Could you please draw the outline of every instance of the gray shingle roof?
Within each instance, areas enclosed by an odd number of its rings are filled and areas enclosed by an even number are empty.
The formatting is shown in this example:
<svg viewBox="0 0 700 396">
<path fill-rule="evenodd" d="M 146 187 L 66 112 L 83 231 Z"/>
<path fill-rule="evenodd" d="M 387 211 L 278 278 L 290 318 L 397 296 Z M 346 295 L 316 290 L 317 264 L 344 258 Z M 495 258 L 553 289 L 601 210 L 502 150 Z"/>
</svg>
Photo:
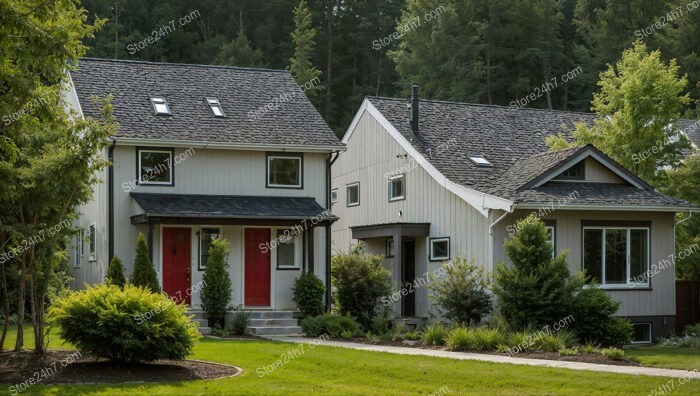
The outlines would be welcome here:
<svg viewBox="0 0 700 396">
<path fill-rule="evenodd" d="M 98 117 L 98 108 L 89 100 L 92 95 L 103 97 L 111 93 L 114 97 L 112 102 L 115 116 L 121 125 L 117 136 L 124 138 L 243 144 L 343 147 L 343 146 L 287 71 L 230 67 L 84 58 L 78 63 L 79 70 L 70 72 L 83 111 L 86 116 Z M 150 100 L 150 96 L 164 96 L 172 112 L 172 116 L 155 115 Z M 205 97 L 214 97 L 219 99 L 227 118 L 215 118 L 206 102 Z M 251 113 L 267 106 L 277 107 L 259 112 L 259 117 Z"/>
<path fill-rule="evenodd" d="M 265 219 L 308 220 L 315 218 L 319 215 L 325 220 L 334 220 L 338 218 L 318 204 L 314 198 L 306 197 L 250 196 L 186 194 L 146 193 L 129 193 L 143 209 L 146 215 L 157 217 L 170 217 L 224 219 Z"/>
<path fill-rule="evenodd" d="M 679 123 L 679 127 L 686 135 L 695 145 L 696 147 L 700 149 L 700 120 L 681 120 Z"/>
</svg>

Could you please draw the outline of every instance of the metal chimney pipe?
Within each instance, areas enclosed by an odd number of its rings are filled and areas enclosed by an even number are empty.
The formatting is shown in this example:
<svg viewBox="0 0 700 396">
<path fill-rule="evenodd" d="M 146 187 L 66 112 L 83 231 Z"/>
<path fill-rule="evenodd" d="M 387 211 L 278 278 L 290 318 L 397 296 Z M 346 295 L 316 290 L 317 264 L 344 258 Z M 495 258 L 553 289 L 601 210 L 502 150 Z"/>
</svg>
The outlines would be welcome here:
<svg viewBox="0 0 700 396">
<path fill-rule="evenodd" d="M 411 107 L 412 112 L 411 117 L 411 128 L 413 133 L 417 135 L 419 132 L 419 98 L 418 94 L 419 86 L 417 83 L 412 83 Z"/>
</svg>

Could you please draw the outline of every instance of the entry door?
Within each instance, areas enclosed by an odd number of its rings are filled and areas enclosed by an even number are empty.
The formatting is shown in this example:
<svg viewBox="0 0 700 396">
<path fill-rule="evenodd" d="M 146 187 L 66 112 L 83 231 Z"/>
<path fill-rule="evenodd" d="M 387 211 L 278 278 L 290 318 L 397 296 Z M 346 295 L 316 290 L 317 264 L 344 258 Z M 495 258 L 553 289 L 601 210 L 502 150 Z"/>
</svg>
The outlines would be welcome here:
<svg viewBox="0 0 700 396">
<path fill-rule="evenodd" d="M 190 228 L 171 228 L 165 227 L 163 230 L 163 250 L 162 254 L 163 260 L 163 291 L 167 293 L 174 301 L 190 305 L 191 269 L 191 251 Z"/>
<path fill-rule="evenodd" d="M 269 245 L 271 232 L 269 228 L 245 228 L 245 305 L 249 307 L 254 306 L 267 307 L 271 305 L 270 290 L 271 292 L 271 253 L 269 249 Z"/>
<path fill-rule="evenodd" d="M 408 286 L 409 284 L 414 283 L 416 277 L 415 270 L 415 240 L 411 239 L 409 240 L 402 240 L 402 247 L 403 250 L 402 255 L 402 282 L 406 290 L 413 290 L 413 292 L 408 294 L 402 298 L 402 316 L 407 317 L 415 317 L 415 297 L 416 291 L 415 287 Z"/>
</svg>

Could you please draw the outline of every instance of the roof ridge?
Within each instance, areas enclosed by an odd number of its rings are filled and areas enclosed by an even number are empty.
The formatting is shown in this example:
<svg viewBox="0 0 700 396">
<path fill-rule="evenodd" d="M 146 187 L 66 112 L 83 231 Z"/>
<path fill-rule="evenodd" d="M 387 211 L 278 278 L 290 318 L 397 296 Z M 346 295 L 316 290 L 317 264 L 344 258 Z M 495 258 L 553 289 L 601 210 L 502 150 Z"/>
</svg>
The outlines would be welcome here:
<svg viewBox="0 0 700 396">
<path fill-rule="evenodd" d="M 236 70 L 259 72 L 268 72 L 285 73 L 289 74 L 289 70 L 281 69 L 259 68 L 222 65 L 212 65 L 188 63 L 166 62 L 159 62 L 139 60 L 121 59 L 98 58 L 94 57 L 84 57 L 79 60 L 77 67 L 80 67 L 80 61 L 85 60 L 103 62 L 129 63 L 136 64 L 158 65 L 165 66 L 188 67 L 195 67 L 219 69 Z"/>
</svg>

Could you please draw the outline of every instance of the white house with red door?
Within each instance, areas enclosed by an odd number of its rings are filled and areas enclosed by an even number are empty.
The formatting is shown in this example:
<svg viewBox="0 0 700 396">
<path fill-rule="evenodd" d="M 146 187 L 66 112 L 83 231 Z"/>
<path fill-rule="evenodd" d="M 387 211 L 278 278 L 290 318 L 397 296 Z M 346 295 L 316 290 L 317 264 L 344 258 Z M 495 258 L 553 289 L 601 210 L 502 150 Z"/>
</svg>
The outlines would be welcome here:
<svg viewBox="0 0 700 396">
<path fill-rule="evenodd" d="M 118 256 L 125 266 L 128 277 L 132 272 L 138 233 L 145 234 L 153 264 L 163 290 L 196 310 L 201 306 L 199 292 L 212 238 L 223 237 L 231 243 L 228 261 L 233 288 L 232 305 L 250 310 L 275 312 L 253 316 L 260 326 L 265 326 L 265 318 L 279 317 L 290 318 L 295 306 L 292 297 L 293 282 L 304 271 L 312 271 L 328 285 L 330 277 L 330 226 L 337 219 L 330 210 L 330 157 L 345 149 L 287 71 L 84 58 L 71 74 L 71 84 L 66 91 L 66 100 L 80 116 L 98 117 L 98 108 L 90 98 L 111 95 L 114 115 L 120 125 L 104 155 L 112 164 L 99 175 L 92 201 L 83 206 L 78 224 L 84 233 L 74 241 L 72 264 L 76 285 L 103 282 L 110 258 Z"/>
</svg>

